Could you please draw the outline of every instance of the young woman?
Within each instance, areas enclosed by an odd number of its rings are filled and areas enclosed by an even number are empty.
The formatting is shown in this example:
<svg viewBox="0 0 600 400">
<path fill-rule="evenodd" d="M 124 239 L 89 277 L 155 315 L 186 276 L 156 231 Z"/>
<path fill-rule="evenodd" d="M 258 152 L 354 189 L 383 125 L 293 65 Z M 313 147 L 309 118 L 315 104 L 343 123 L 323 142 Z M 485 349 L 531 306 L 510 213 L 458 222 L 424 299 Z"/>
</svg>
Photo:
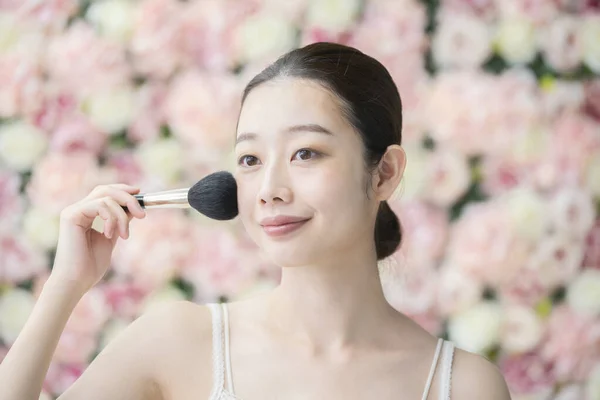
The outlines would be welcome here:
<svg viewBox="0 0 600 400">
<path fill-rule="evenodd" d="M 352 48 L 332 43 L 317 43 L 287 53 L 252 80 L 243 93 L 235 146 L 239 215 L 250 236 L 282 270 L 281 286 L 266 294 L 230 304 L 197 305 L 190 302 L 176 302 L 142 315 L 102 351 L 80 378 L 59 399 L 64 400 L 130 400 L 171 399 L 175 400 L 360 399 L 410 399 L 505 400 L 510 398 L 505 382 L 497 368 L 483 357 L 453 347 L 452 343 L 434 337 L 385 302 L 376 262 L 394 253 L 401 241 L 400 223 L 386 202 L 401 181 L 406 161 L 401 144 L 402 113 L 400 96 L 387 70 L 376 60 Z M 64 209 L 61 214 L 60 237 L 53 271 L 28 321 L 0 368 L 0 400 L 37 400 L 59 337 L 78 299 L 105 275 L 116 240 L 128 238 L 128 222 L 146 216 L 133 197 L 139 188 L 116 184 L 98 187 L 84 199 Z M 98 215 L 106 222 L 104 235 L 91 229 L 92 222 Z M 120 206 L 128 205 L 129 216 Z"/>
</svg>

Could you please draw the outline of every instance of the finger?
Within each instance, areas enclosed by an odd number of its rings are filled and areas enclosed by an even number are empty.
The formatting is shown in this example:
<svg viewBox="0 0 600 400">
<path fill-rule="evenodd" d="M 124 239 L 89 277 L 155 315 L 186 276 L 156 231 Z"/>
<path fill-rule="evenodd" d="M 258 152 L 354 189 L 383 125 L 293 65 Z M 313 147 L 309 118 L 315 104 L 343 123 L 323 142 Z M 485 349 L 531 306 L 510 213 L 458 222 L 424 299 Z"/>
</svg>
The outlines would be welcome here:
<svg viewBox="0 0 600 400">
<path fill-rule="evenodd" d="M 87 198 L 100 198 L 105 196 L 110 195 L 116 191 L 124 192 L 132 195 L 139 193 L 140 189 L 139 187 L 123 184 L 110 184 L 108 185 L 101 185 L 97 186 L 88 194 Z"/>
<path fill-rule="evenodd" d="M 114 199 L 121 207 L 126 207 L 125 211 L 128 211 L 138 218 L 143 218 L 146 214 L 144 209 L 142 208 L 137 199 L 134 195 L 124 190 L 114 187 L 110 186 L 106 186 L 99 189 L 93 194 L 92 198 L 95 196 L 100 196 L 100 198 L 106 197 L 110 197 Z"/>
<path fill-rule="evenodd" d="M 124 210 L 121 207 L 113 198 L 108 197 L 103 199 L 109 208 L 112 214 L 116 219 L 116 223 L 113 228 L 116 234 L 117 230 L 121 238 L 127 239 L 129 235 L 128 229 L 129 221 L 128 217 Z"/>
<path fill-rule="evenodd" d="M 72 211 L 74 212 L 78 212 L 85 217 L 91 222 L 97 217 L 100 217 L 104 221 L 103 232 L 107 238 L 110 238 L 108 234 L 114 224 L 114 219 L 110 210 L 106 204 L 101 200 L 103 199 L 99 199 L 94 201 L 82 203 L 78 208 L 78 211 Z"/>
</svg>

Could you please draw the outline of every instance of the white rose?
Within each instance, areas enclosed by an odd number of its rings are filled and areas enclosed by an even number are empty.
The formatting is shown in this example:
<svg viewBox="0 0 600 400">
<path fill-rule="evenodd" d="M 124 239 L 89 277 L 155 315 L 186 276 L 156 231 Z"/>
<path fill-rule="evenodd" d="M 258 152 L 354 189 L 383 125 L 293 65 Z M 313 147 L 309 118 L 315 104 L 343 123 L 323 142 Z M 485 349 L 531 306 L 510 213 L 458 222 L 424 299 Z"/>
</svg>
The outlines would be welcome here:
<svg viewBox="0 0 600 400">
<path fill-rule="evenodd" d="M 581 384 L 572 383 L 562 386 L 556 394 L 552 398 L 552 400 L 582 400 L 584 392 L 583 394 L 584 389 Z M 586 398 L 586 400 L 591 400 L 590 398 Z"/>
<path fill-rule="evenodd" d="M 508 212 L 513 230 L 521 237 L 525 239 L 535 240 L 541 237 L 549 222 L 548 217 L 548 207 L 543 198 L 530 188 L 519 188 L 511 191 L 507 194 L 506 201 Z"/>
<path fill-rule="evenodd" d="M 600 400 L 600 363 L 598 363 L 592 370 L 588 376 L 586 383 L 585 389 L 586 399 L 591 400 Z"/>
<path fill-rule="evenodd" d="M 442 66 L 447 67 L 453 67 L 466 68 L 479 66 L 488 56 L 491 50 L 491 31 L 487 24 L 481 19 L 466 14 L 450 13 L 443 13 L 443 18 L 439 24 L 432 44 L 433 54 L 437 63 Z"/>
<path fill-rule="evenodd" d="M 506 308 L 504 314 L 501 330 L 501 336 L 500 340 L 503 349 L 509 352 L 516 353 L 522 353 L 532 349 L 538 344 L 541 339 L 543 331 L 543 325 L 540 319 L 533 309 L 524 306 L 514 305 Z"/>
<path fill-rule="evenodd" d="M 595 73 L 600 73 L 600 15 L 587 15 L 584 20 L 581 26 L 581 34 L 583 45 L 583 62 Z"/>
<path fill-rule="evenodd" d="M 244 63 L 246 63 L 281 54 L 293 49 L 296 44 L 296 31 L 293 25 L 289 21 L 274 14 L 262 13 L 248 17 L 235 31 L 234 38 L 238 54 L 238 60 Z"/>
<path fill-rule="evenodd" d="M 120 87 L 94 94 L 86 99 L 84 109 L 93 124 L 106 133 L 117 133 L 128 126 L 133 119 L 135 108 L 135 95 L 132 89 L 125 87 Z"/>
<path fill-rule="evenodd" d="M 587 188 L 591 193 L 594 198 L 600 198 L 600 153 L 594 156 L 593 156 L 587 167 L 586 175 L 585 180 L 585 184 Z"/>
<path fill-rule="evenodd" d="M 53 398 L 47 392 L 43 391 L 40 394 L 39 400 L 52 400 Z"/>
<path fill-rule="evenodd" d="M 337 32 L 349 29 L 357 18 L 360 10 L 361 4 L 361 0 L 311 0 L 307 11 L 306 22 L 308 26 L 319 27 L 331 31 Z"/>
<path fill-rule="evenodd" d="M 99 342 L 99 348 L 103 349 L 115 338 L 128 327 L 132 322 L 121 318 L 112 318 L 103 328 L 102 333 Z"/>
<path fill-rule="evenodd" d="M 134 26 L 135 7 L 132 2 L 124 0 L 106 0 L 99 2 L 92 2 L 86 13 L 86 19 L 92 23 L 101 35 L 121 42 L 125 42 L 131 37 Z"/>
<path fill-rule="evenodd" d="M 13 344 L 26 322 L 34 307 L 36 301 L 32 293 L 26 290 L 18 288 L 10 288 L 0 296 L 0 338 L 9 346 Z"/>
<path fill-rule="evenodd" d="M 31 169 L 36 162 L 40 159 L 47 149 L 48 143 L 48 138 L 43 132 L 31 124 L 21 121 L 15 122 L 0 126 L 0 157 L 8 167 L 19 172 L 24 172 Z"/>
<path fill-rule="evenodd" d="M 527 19 L 514 17 L 512 18 L 506 18 L 501 21 L 497 29 L 495 42 L 499 53 L 506 61 L 512 64 L 524 64 L 533 60 L 536 54 L 537 48 L 536 32 L 533 23 Z"/>
<path fill-rule="evenodd" d="M 186 296 L 184 292 L 178 288 L 172 285 L 166 285 L 160 289 L 149 294 L 144 300 L 141 306 L 142 313 L 145 313 L 155 308 L 163 305 L 168 302 L 186 300 Z"/>
<path fill-rule="evenodd" d="M 59 222 L 59 216 L 47 212 L 39 208 L 34 207 L 28 210 L 24 217 L 24 231 L 28 239 L 37 245 L 47 250 L 55 248 L 58 242 Z"/>
<path fill-rule="evenodd" d="M 184 151 L 181 144 L 176 139 L 163 139 L 159 140 L 145 142 L 138 147 L 135 155 L 146 174 L 152 177 L 157 177 L 167 184 L 177 182 L 180 178 L 184 165 Z"/>
<path fill-rule="evenodd" d="M 566 301 L 573 309 L 580 313 L 596 315 L 600 315 L 600 270 L 585 269 L 572 280 L 567 288 Z"/>
<path fill-rule="evenodd" d="M 575 238 L 581 238 L 585 237 L 593 225 L 595 217 L 595 206 L 593 197 L 590 193 L 580 189 L 577 185 L 573 187 L 562 187 L 552 199 L 549 205 L 551 209 L 549 213 L 553 219 L 556 227 L 563 230 L 568 235 Z"/>
<path fill-rule="evenodd" d="M 500 338 L 500 334 L 502 311 L 501 307 L 497 303 L 490 301 L 483 301 L 449 319 L 448 327 L 449 339 L 456 344 L 456 346 L 471 352 L 482 354 L 498 343 Z"/>
</svg>

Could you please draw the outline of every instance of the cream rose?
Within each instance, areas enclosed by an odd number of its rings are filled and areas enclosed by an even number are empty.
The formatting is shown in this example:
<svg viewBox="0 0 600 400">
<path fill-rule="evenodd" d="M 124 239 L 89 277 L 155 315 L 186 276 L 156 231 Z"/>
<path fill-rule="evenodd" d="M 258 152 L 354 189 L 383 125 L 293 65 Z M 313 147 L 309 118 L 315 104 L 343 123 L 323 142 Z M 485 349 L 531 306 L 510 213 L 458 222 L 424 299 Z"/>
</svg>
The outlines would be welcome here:
<svg viewBox="0 0 600 400">
<path fill-rule="evenodd" d="M 9 346 L 13 344 L 27 320 L 32 311 L 35 304 L 35 299 L 31 292 L 18 288 L 11 288 L 0 295 L 0 338 Z"/>
<path fill-rule="evenodd" d="M 503 19 L 497 28 L 495 43 L 498 51 L 502 57 L 512 64 L 524 64 L 533 60 L 536 54 L 537 48 L 537 43 L 534 24 L 530 21 L 524 18 L 513 17 Z"/>
<path fill-rule="evenodd" d="M 247 63 L 266 58 L 275 57 L 292 49 L 296 43 L 296 32 L 294 26 L 288 21 L 275 14 L 265 13 L 261 13 L 249 17 L 234 31 L 235 38 L 237 58 L 240 62 Z"/>
<path fill-rule="evenodd" d="M 587 167 L 585 178 L 585 184 L 587 188 L 595 198 L 600 198 L 600 153 L 591 159 Z"/>
<path fill-rule="evenodd" d="M 595 15 L 591 14 L 584 17 L 581 27 L 581 35 L 583 43 L 583 61 L 592 71 L 598 74 L 600 73 L 600 15 Z"/>
<path fill-rule="evenodd" d="M 48 138 L 44 133 L 31 124 L 21 121 L 15 122 L 0 126 L 0 157 L 9 168 L 20 172 L 24 172 L 31 169 L 34 164 L 38 161 L 47 149 L 48 143 Z"/>
<path fill-rule="evenodd" d="M 508 214 L 513 230 L 522 238 L 534 241 L 541 237 L 549 222 L 548 217 L 548 206 L 544 199 L 533 190 L 527 187 L 521 187 L 507 193 L 506 202 Z"/>
<path fill-rule="evenodd" d="M 308 7 L 306 18 L 306 22 L 308 26 L 323 28 L 329 31 L 337 32 L 346 30 L 350 28 L 358 16 L 361 5 L 361 0 L 311 0 Z"/>
<path fill-rule="evenodd" d="M 93 24 L 100 35 L 122 42 L 126 42 L 131 36 L 134 28 L 135 16 L 135 6 L 133 2 L 125 0 L 107 0 L 99 2 L 92 2 L 86 13 L 86 19 Z"/>
<path fill-rule="evenodd" d="M 53 249 L 58 244 L 59 220 L 59 216 L 36 207 L 32 207 L 25 213 L 23 224 L 24 231 L 27 238 L 37 245 L 47 250 Z"/>
<path fill-rule="evenodd" d="M 585 314 L 600 315 L 600 270 L 585 269 L 570 282 L 567 290 L 566 301 L 575 311 Z"/>
<path fill-rule="evenodd" d="M 523 353 L 532 349 L 538 344 L 542 337 L 543 331 L 543 324 L 539 317 L 532 308 L 519 305 L 512 305 L 505 308 L 501 327 L 500 342 L 504 350 L 511 353 Z"/>
<path fill-rule="evenodd" d="M 156 176 L 162 180 L 167 185 L 176 183 L 180 178 L 184 165 L 184 150 L 180 142 L 174 139 L 161 139 L 159 140 L 145 142 L 138 147 L 136 151 L 136 158 L 140 165 L 147 175 L 152 176 Z"/>
<path fill-rule="evenodd" d="M 105 325 L 101 335 L 98 346 L 101 348 L 105 348 L 114 338 L 118 337 L 120 333 L 124 331 L 131 323 L 128 319 L 120 318 L 113 318 Z"/>
<path fill-rule="evenodd" d="M 172 285 L 168 284 L 163 287 L 155 291 L 150 293 L 144 300 L 141 306 L 142 313 L 144 313 L 161 306 L 168 302 L 186 300 L 186 294 L 178 288 Z"/>
<path fill-rule="evenodd" d="M 501 330 L 503 313 L 500 305 L 491 301 L 483 301 L 461 312 L 450 319 L 448 329 L 450 340 L 454 342 L 456 346 L 468 351 L 480 354 L 484 353 L 499 342 Z"/>
<path fill-rule="evenodd" d="M 595 400 L 600 399 L 600 361 L 592 370 L 589 375 L 586 383 L 585 388 L 586 399 Z"/>
<path fill-rule="evenodd" d="M 130 87 L 122 86 L 111 90 L 93 94 L 86 100 L 84 108 L 92 123 L 100 129 L 108 133 L 117 133 L 128 126 L 134 117 L 135 109 L 135 93 Z"/>
</svg>

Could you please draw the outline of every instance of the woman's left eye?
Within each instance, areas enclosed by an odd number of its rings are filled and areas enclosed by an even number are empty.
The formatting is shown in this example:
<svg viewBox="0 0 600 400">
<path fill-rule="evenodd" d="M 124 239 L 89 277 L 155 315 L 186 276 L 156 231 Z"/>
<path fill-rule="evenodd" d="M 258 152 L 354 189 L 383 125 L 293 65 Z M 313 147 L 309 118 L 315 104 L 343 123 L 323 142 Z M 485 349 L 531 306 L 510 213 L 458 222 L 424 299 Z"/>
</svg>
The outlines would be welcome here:
<svg viewBox="0 0 600 400">
<path fill-rule="evenodd" d="M 295 156 L 297 156 L 302 160 L 307 160 L 318 157 L 321 154 L 311 149 L 299 149 L 295 154 Z"/>
</svg>

